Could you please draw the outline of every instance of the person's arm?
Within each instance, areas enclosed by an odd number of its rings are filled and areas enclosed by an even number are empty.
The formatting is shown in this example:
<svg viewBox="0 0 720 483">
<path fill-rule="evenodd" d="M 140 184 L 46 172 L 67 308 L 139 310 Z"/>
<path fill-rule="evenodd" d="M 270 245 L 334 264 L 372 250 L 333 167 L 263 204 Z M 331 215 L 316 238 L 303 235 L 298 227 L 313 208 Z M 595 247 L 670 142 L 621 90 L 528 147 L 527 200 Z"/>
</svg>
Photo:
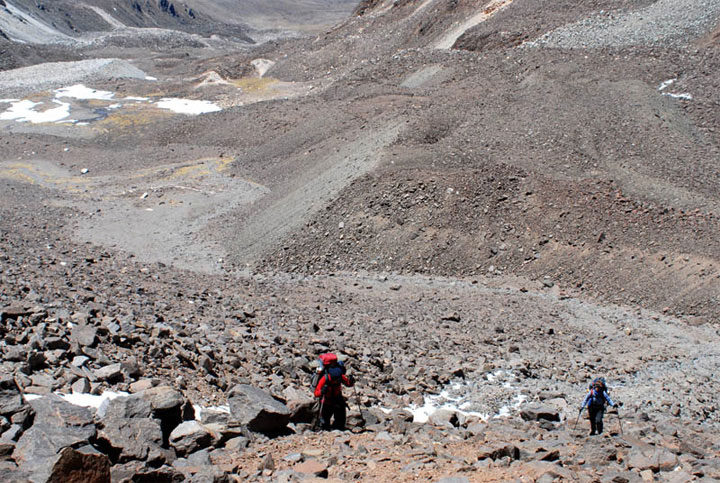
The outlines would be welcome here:
<svg viewBox="0 0 720 483">
<path fill-rule="evenodd" d="M 591 397 L 591 391 L 590 393 L 589 391 L 584 400 L 581 409 L 580 407 L 581 412 L 589 403 L 589 401 Z"/>
<path fill-rule="evenodd" d="M 350 387 L 354 386 L 354 378 L 350 377 L 347 376 L 343 374 L 342 377 L 342 383 L 346 386 Z"/>
<path fill-rule="evenodd" d="M 323 394 L 323 390 L 325 383 L 326 376 L 323 376 L 318 383 L 314 392 L 315 397 L 321 397 Z"/>
<path fill-rule="evenodd" d="M 608 393 L 606 392 L 603 393 L 604 397 L 609 404 L 609 405 L 613 407 L 616 406 L 616 405 L 610 397 Z"/>
</svg>

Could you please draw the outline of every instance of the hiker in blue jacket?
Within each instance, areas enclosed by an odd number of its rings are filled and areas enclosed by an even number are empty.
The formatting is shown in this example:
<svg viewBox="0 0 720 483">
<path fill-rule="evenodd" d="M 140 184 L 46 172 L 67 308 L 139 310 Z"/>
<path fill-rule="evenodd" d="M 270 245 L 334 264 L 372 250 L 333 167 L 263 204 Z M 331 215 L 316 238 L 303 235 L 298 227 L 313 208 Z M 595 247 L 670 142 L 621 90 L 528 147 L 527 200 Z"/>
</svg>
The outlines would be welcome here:
<svg viewBox="0 0 720 483">
<path fill-rule="evenodd" d="M 608 394 L 604 378 L 599 378 L 594 380 L 590 387 L 587 395 L 580 410 L 580 413 L 587 405 L 591 427 L 590 436 L 603 433 L 603 419 L 606 403 L 613 407 L 617 407 Z"/>
</svg>

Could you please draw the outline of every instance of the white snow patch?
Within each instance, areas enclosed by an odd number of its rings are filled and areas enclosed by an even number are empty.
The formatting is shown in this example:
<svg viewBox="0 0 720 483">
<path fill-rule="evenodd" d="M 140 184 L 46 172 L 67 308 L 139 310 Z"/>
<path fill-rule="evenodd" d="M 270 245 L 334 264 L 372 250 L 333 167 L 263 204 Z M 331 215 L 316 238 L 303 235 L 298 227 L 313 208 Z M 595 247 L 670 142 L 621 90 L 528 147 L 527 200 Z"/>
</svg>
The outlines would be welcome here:
<svg viewBox="0 0 720 483">
<path fill-rule="evenodd" d="M 52 101 L 60 106 L 42 111 L 39 111 L 34 108 L 45 103 L 38 103 L 28 100 L 23 100 L 11 104 L 10 108 L 4 112 L 0 114 L 0 120 L 14 120 L 20 122 L 29 122 L 34 124 L 41 123 L 50 123 L 59 121 L 67 118 L 70 114 L 70 104 L 61 102 L 56 100 Z"/>
<path fill-rule="evenodd" d="M 10 103 L 17 102 L 20 100 L 18 99 L 0 99 L 0 103 Z"/>
<path fill-rule="evenodd" d="M 669 79 L 665 81 L 664 81 L 659 85 L 658 90 L 661 91 L 665 89 L 678 80 L 675 78 L 673 79 Z"/>
<path fill-rule="evenodd" d="M 156 81 L 159 80 L 155 77 L 151 76 L 147 76 L 146 75 L 145 80 L 152 81 Z"/>
<path fill-rule="evenodd" d="M 117 392 L 107 391 L 100 395 L 95 395 L 83 393 L 70 393 L 72 394 L 54 393 L 69 403 L 77 406 L 90 407 L 97 409 L 106 400 L 111 400 L 123 396 L 129 396 L 129 393 L 123 392 Z M 23 394 L 23 397 L 28 401 L 36 400 L 44 397 L 44 395 L 36 394 Z"/>
<path fill-rule="evenodd" d="M 112 100 L 114 96 L 114 93 L 107 91 L 103 91 L 90 88 L 87 87 L 82 84 L 75 84 L 75 85 L 55 90 L 56 98 L 92 99 L 103 100 Z"/>
<path fill-rule="evenodd" d="M 158 108 L 171 110 L 176 113 L 191 115 L 196 115 L 213 112 L 222 111 L 220 107 L 209 101 L 199 100 L 194 100 L 175 98 L 164 98 L 159 101 L 156 104 Z"/>
<path fill-rule="evenodd" d="M 195 418 L 199 423 L 201 420 L 203 411 L 208 411 L 208 410 L 220 412 L 230 414 L 230 409 L 228 405 L 216 406 L 205 407 L 195 404 L 193 404 L 195 414 Z"/>
<path fill-rule="evenodd" d="M 666 96 L 679 99 L 688 100 L 692 100 L 693 98 L 691 94 L 689 93 L 682 93 L 678 94 L 674 93 L 663 93 L 664 96 Z"/>
<path fill-rule="evenodd" d="M 112 400 L 118 397 L 124 397 L 129 396 L 129 393 L 123 392 L 115 392 L 107 391 L 100 395 L 95 395 L 84 393 L 75 393 L 67 394 L 58 393 L 56 394 L 69 403 L 77 406 L 90 407 L 98 409 L 105 400 Z"/>
<path fill-rule="evenodd" d="M 123 99 L 129 101 L 146 102 L 150 100 L 151 99 L 144 97 L 134 97 L 130 96 L 132 97 L 126 97 Z"/>
</svg>

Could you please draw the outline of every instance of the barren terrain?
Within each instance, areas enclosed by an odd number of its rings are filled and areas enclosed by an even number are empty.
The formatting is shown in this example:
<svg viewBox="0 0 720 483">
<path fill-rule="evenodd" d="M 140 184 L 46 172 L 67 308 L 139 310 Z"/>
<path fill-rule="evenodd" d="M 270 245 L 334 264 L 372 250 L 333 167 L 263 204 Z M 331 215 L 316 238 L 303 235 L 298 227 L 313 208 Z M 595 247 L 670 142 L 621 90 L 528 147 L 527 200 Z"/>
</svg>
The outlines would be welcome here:
<svg viewBox="0 0 720 483">
<path fill-rule="evenodd" d="M 0 355 L 0 468 L 14 481 L 47 481 L 66 458 L 82 458 L 86 481 L 108 469 L 114 481 L 292 481 L 315 477 L 370 481 L 710 481 L 720 478 L 718 385 L 720 289 L 720 49 L 720 1 L 617 0 L 547 1 L 410 0 L 350 2 L 246 2 L 237 10 L 227 2 L 59 2 L 42 9 L 33 2 L 0 0 Z M 342 353 L 359 384 L 349 391 L 349 432 L 314 432 L 308 383 L 313 358 L 326 350 Z M 604 375 L 620 407 L 605 415 L 606 435 L 587 439 L 587 420 L 575 421 L 588 381 Z M 288 405 L 282 429 L 242 419 L 237 410 L 241 395 L 247 405 Z M 49 393 L 104 397 L 121 391 L 113 406 L 83 410 Z M 268 393 L 265 403 L 249 386 Z"/>
</svg>

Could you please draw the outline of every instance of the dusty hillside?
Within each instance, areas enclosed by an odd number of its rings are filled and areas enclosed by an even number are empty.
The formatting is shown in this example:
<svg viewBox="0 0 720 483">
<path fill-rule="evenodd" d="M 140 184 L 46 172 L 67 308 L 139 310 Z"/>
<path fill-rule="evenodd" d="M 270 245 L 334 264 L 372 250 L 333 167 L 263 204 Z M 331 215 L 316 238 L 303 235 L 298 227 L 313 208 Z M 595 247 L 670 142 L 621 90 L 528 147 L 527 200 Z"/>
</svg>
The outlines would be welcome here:
<svg viewBox="0 0 720 483">
<path fill-rule="evenodd" d="M 367 0 L 331 29 L 327 19 L 353 9 L 349 2 L 313 2 L 244 2 L 260 24 L 273 14 L 285 28 L 322 29 L 313 37 L 274 31 L 269 42 L 250 44 L 240 35 L 207 36 L 225 8 L 227 25 L 238 27 L 243 10 L 229 11 L 230 2 L 182 2 L 142 2 L 143 24 L 129 27 L 134 10 L 128 1 L 111 18 L 123 22 L 83 46 L 46 48 L 1 39 L 0 140 L 0 368 L 0 467 L 11 481 L 45 481 L 73 467 L 84 481 L 292 481 L 314 478 L 371 481 L 713 481 L 720 477 L 717 392 L 720 229 L 719 2 L 590 0 L 551 2 L 540 0 Z M 349 390 L 349 432 L 316 432 L 308 383 L 312 360 L 327 350 L 344 354 L 359 386 Z M 605 415 L 606 435 L 587 438 L 588 422 L 577 415 L 590 378 L 604 375 L 619 406 Z M 72 25 L 98 28 L 104 2 L 57 2 L 32 15 L 70 15 Z M 66 24 L 59 34 L 85 39 Z"/>
</svg>

